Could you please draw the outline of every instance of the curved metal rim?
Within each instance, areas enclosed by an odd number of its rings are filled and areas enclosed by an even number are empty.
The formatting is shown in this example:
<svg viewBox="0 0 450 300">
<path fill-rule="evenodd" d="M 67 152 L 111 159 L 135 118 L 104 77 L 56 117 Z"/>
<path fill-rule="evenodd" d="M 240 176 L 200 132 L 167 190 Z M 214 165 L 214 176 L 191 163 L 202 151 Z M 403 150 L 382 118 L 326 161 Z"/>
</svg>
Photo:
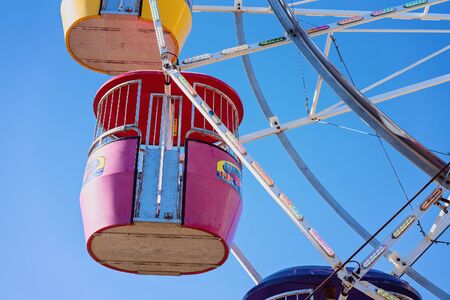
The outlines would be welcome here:
<svg viewBox="0 0 450 300">
<path fill-rule="evenodd" d="M 268 0 L 274 12 L 290 38 L 312 66 L 328 84 L 350 108 L 382 137 L 401 153 L 427 174 L 432 177 L 439 173 L 445 166 L 444 162 L 397 125 L 374 105 L 354 86 L 347 80 L 331 62 L 317 47 L 307 33 L 299 24 L 284 0 Z M 438 183 L 450 189 L 450 177 L 440 175 L 438 178 Z"/>
<path fill-rule="evenodd" d="M 126 125 L 118 127 L 117 127 L 105 132 L 101 135 L 94 141 L 89 149 L 88 154 L 89 155 L 91 155 L 93 151 L 97 148 L 96 146 L 101 143 L 102 140 L 109 136 L 114 134 L 118 132 L 134 131 L 136 132 L 138 137 L 141 137 L 141 132 L 138 128 L 133 125 Z M 117 139 L 120 140 L 120 138 Z"/>
</svg>

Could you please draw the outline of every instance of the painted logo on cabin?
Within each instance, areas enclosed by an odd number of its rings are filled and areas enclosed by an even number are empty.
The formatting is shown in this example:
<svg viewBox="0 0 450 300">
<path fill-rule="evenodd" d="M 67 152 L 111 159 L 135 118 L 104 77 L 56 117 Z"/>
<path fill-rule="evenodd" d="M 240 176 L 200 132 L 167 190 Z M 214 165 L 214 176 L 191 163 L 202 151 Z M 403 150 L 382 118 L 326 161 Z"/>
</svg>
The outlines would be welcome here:
<svg viewBox="0 0 450 300">
<path fill-rule="evenodd" d="M 223 160 L 217 162 L 217 169 L 216 173 L 218 178 L 231 186 L 240 193 L 241 191 L 241 172 L 239 168 L 237 166 L 230 162 Z"/>
<path fill-rule="evenodd" d="M 83 180 L 83 185 L 87 184 L 89 181 L 93 179 L 102 175 L 103 174 L 106 163 L 106 158 L 102 156 L 98 156 L 88 161 L 85 171 L 84 177 Z"/>
</svg>

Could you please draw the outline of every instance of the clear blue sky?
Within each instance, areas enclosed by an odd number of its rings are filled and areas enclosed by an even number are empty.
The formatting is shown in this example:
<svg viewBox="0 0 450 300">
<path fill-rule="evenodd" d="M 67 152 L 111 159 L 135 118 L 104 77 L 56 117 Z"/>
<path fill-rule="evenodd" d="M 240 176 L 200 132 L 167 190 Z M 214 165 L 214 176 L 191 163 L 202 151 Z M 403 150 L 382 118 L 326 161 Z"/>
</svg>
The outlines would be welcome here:
<svg viewBox="0 0 450 300">
<path fill-rule="evenodd" d="M 2 71 L 0 78 L 1 93 L 0 126 L 2 134 L 0 183 L 1 241 L 0 299 L 121 299 L 239 299 L 254 285 L 232 257 L 219 269 L 203 275 L 183 277 L 142 277 L 120 273 L 102 267 L 91 260 L 85 248 L 78 198 L 85 164 L 94 126 L 92 103 L 95 92 L 108 77 L 83 68 L 71 59 L 65 48 L 59 12 L 60 0 L 16 1 L 5 7 L 0 22 L 1 43 L 0 52 Z M 401 206 L 405 200 L 378 142 L 372 137 L 318 124 L 292 130 L 288 134 L 303 157 L 337 199 L 365 226 L 373 232 Z M 236 238 L 237 242 L 264 277 L 289 266 L 326 263 L 249 174 L 244 172 L 244 210 Z M 449 34 L 386 34 L 338 33 L 336 37 L 357 86 L 362 88 L 423 57 L 448 45 L 450 40 Z M 299 173 L 274 136 L 248 144 L 249 150 L 334 248 L 343 260 L 363 242 L 322 200 Z M 381 108 L 405 129 L 428 147 L 446 152 L 450 151 L 448 116 L 450 112 L 449 83 L 381 104 Z M 282 122 L 305 116 L 303 91 L 300 74 L 300 58 L 294 46 L 290 45 L 251 56 L 256 72 L 268 100 Z M 181 57 L 219 50 L 236 44 L 233 15 L 203 13 L 194 15 L 194 26 Z M 197 70 L 219 77 L 235 88 L 242 97 L 246 114 L 240 133 L 245 134 L 268 127 L 246 80 L 239 58 Z M 368 93 L 374 95 L 448 73 L 450 56 L 448 52 Z M 432 248 L 414 268 L 449 292 L 450 246 L 439 245 Z M 246 33 L 249 41 L 257 41 L 282 35 L 283 31 L 273 15 L 245 15 Z M 387 147 L 408 194 L 413 195 L 429 178 L 391 148 Z M 304 7 L 319 8 L 370 10 L 403 3 L 399 1 L 343 1 L 322 0 Z M 365 25 L 364 28 L 416 28 L 449 29 L 449 22 L 385 20 Z M 358 117 L 352 113 L 330 120 L 336 123 L 364 130 L 371 131 Z M 404 256 L 420 238 L 420 234 L 415 227 L 396 247 Z M 312 97 L 317 76 L 305 62 L 307 93 Z M 339 99 L 326 86 L 322 93 L 320 109 Z M 197 4 L 232 4 L 232 0 L 198 0 Z M 431 8 L 431 12 L 450 13 L 450 3 Z M 423 222 L 427 231 L 438 210 L 434 208 Z M 306 21 L 318 24 L 326 23 L 334 19 L 303 17 Z M 389 272 L 393 267 L 382 260 L 376 268 Z M 426 299 L 435 299 L 416 283 L 412 283 Z M 246 0 L 249 5 L 267 5 L 266 1 Z M 330 57 L 341 68 L 334 49 Z M 316 38 L 315 42 L 323 48 L 324 38 Z M 441 239 L 450 240 L 448 231 Z M 380 238 L 387 236 L 391 231 L 384 231 Z"/>
</svg>

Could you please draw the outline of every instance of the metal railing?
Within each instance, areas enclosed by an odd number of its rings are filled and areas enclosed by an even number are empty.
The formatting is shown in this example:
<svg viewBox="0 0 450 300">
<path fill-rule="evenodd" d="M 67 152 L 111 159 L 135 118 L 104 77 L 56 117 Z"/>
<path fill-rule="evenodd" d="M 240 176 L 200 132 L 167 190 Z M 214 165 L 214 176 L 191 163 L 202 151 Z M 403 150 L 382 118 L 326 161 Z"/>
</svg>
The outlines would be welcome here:
<svg viewBox="0 0 450 300">
<path fill-rule="evenodd" d="M 136 135 L 141 136 L 141 146 L 163 146 L 168 149 L 175 147 L 179 148 L 183 146 L 186 138 L 190 136 L 200 139 L 204 137 L 207 141 L 221 145 L 225 145 L 209 123 L 204 118 L 198 110 L 188 101 L 184 101 L 183 96 L 169 96 L 159 93 L 152 93 L 147 96 L 142 94 L 142 80 L 132 80 L 120 84 L 107 91 L 97 104 L 95 110 L 97 120 L 94 133 L 94 141 L 90 151 L 113 140 Z M 206 102 L 221 120 L 228 125 L 229 129 L 238 137 L 239 113 L 235 105 L 227 95 L 211 86 L 200 83 L 194 83 L 195 90 L 205 98 Z M 183 118 L 190 118 L 189 127 Z M 228 151 L 228 147 L 222 146 Z"/>
<path fill-rule="evenodd" d="M 142 84 L 141 80 L 131 80 L 133 81 L 128 81 L 111 88 L 99 101 L 95 109 L 95 114 L 97 119 L 94 134 L 94 140 L 89 151 L 90 154 L 95 149 L 100 147 L 110 142 L 124 137 L 133 136 L 141 137 L 141 132 L 138 125 L 139 117 L 138 119 L 140 105 Z M 128 112 L 130 105 L 130 90 L 136 90 L 136 99 L 135 110 L 133 118 L 130 118 Z M 120 118 L 120 112 L 123 105 L 123 118 Z"/>
<path fill-rule="evenodd" d="M 235 105 L 227 95 L 220 91 L 208 85 L 200 83 L 194 83 L 193 86 L 196 91 L 221 120 L 225 124 L 227 124 L 228 129 L 234 133 L 237 138 L 238 136 L 238 128 L 240 116 L 238 111 Z M 203 129 L 215 132 L 211 125 L 202 117 L 200 112 L 190 103 L 192 111 L 192 128 L 199 129 Z M 203 119 L 203 125 L 199 127 L 200 126 L 195 126 L 195 118 L 199 118 Z"/>
</svg>

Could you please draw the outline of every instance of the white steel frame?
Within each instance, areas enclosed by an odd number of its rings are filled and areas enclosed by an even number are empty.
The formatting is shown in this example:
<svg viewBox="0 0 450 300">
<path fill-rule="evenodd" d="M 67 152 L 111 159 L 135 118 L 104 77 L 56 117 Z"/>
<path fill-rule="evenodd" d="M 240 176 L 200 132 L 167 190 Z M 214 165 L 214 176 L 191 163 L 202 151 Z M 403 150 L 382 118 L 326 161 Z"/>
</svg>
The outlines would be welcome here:
<svg viewBox="0 0 450 300">
<path fill-rule="evenodd" d="M 441 210 L 436 220 L 433 224 L 427 235 L 423 239 L 413 250 L 407 258 L 399 262 L 395 259 L 391 259 L 396 268 L 390 273 L 396 276 L 400 277 L 405 274 L 408 267 L 412 266 L 425 252 L 428 248 L 432 246 L 435 240 L 449 227 L 450 221 L 450 213 L 446 213 L 442 210 Z M 448 204 L 445 204 L 445 208 L 449 206 Z M 450 199 L 450 196 L 447 198 Z"/>
<path fill-rule="evenodd" d="M 247 258 L 241 250 L 236 244 L 233 244 L 231 248 L 231 252 L 236 259 L 247 273 L 252 280 L 255 284 L 255 285 L 259 284 L 262 280 L 261 276 L 256 269 Z"/>
<path fill-rule="evenodd" d="M 240 142 L 227 134 L 231 132 L 218 120 L 211 114 L 211 110 L 181 74 L 177 68 L 164 56 L 166 50 L 163 34 L 158 34 L 162 29 L 156 0 L 148 0 L 152 9 L 153 18 L 162 57 L 163 69 L 183 91 L 205 118 L 214 128 L 271 196 L 276 201 L 333 268 L 340 266 L 341 262 L 334 253 L 330 255 L 329 249 L 320 245 L 310 230 L 312 228 L 289 200 L 280 196 L 284 195 L 263 170 L 249 154 L 241 143 L 247 142 L 268 136 L 275 133 L 312 123 L 317 119 L 321 120 L 345 113 L 351 110 L 340 102 L 316 114 L 322 82 L 322 78 L 319 76 L 316 86 L 311 113 L 308 117 L 289 122 L 276 129 L 270 128 L 241 137 Z M 296 15 L 348 17 L 360 15 L 365 15 L 364 20 L 337 27 L 335 23 L 329 24 L 330 28 L 318 33 L 323 34 L 328 33 L 324 52 L 328 54 L 331 43 L 330 35 L 336 32 L 383 32 L 416 33 L 450 33 L 450 30 L 391 29 L 346 29 L 356 25 L 384 18 L 432 20 L 450 20 L 450 14 L 428 14 L 429 6 L 442 3 L 449 0 L 431 0 L 425 5 L 421 5 L 424 9 L 423 13 L 407 13 L 418 7 L 401 9 L 388 15 L 377 17 L 370 17 L 371 12 L 363 11 L 317 10 L 307 10 L 293 9 Z M 449 226 L 450 218 L 441 212 L 430 232 L 407 259 L 399 261 L 403 263 L 400 267 L 397 263 L 393 274 L 401 276 L 410 265 L 433 243 L 433 239 L 438 236 Z M 377 103 L 395 98 L 450 81 L 450 73 L 372 97 L 371 102 Z M 188 69 L 272 48 L 291 42 L 288 40 L 269 46 L 249 45 L 249 49 L 226 55 L 219 52 L 212 54 L 212 58 L 196 63 L 179 65 L 179 69 Z M 235 0 L 235 5 L 231 7 L 221 6 L 194 6 L 194 12 L 241 12 L 267 14 L 273 12 L 268 8 L 242 7 L 242 0 Z M 376 293 L 377 288 L 368 282 L 358 281 L 350 284 L 347 277 L 352 275 L 344 267 L 337 275 L 348 288 L 355 287 L 375 299 L 384 299 Z M 425 62 L 449 49 L 449 45 L 365 88 L 362 92 L 365 92 Z M 233 245 L 232 252 L 250 276 L 255 283 L 261 282 L 261 277 L 237 246 Z M 391 238 L 387 238 L 385 256 L 393 257 L 387 254 L 394 242 Z M 314 0 L 296 1 L 292 6 L 316 1 Z M 414 212 L 417 221 L 424 213 L 417 209 Z"/>
<path fill-rule="evenodd" d="M 319 36 L 324 34 L 344 31 L 350 28 L 358 25 L 375 21 L 386 18 L 395 18 L 401 16 L 406 12 L 419 9 L 417 7 L 405 8 L 403 7 L 394 12 L 387 14 L 373 17 L 369 11 L 360 11 L 356 14 L 354 10 L 352 14 L 343 15 L 335 12 L 337 11 L 332 11 L 331 16 L 340 17 L 363 16 L 362 20 L 357 21 L 343 25 L 339 25 L 335 22 L 323 25 L 329 25 L 328 29 L 315 32 L 310 34 L 311 37 Z M 212 57 L 208 59 L 188 64 L 182 63 L 180 64 L 179 69 L 185 70 L 206 65 L 217 62 L 226 60 L 240 56 L 265 50 L 290 43 L 291 41 L 287 39 L 286 41 L 266 46 L 261 46 L 257 43 L 250 44 L 248 49 L 229 54 L 223 55 L 221 51 L 211 54 Z M 245 9 L 242 5 L 242 0 L 238 5 L 233 7 L 233 9 L 226 12 L 240 12 L 255 13 L 254 11 Z M 446 2 L 449 0 L 431 0 L 427 3 L 418 7 L 428 7 Z M 328 16 L 328 14 L 306 14 L 312 16 Z M 424 20 L 425 15 L 421 13 L 420 17 L 413 17 L 416 19 Z M 450 14 L 448 14 L 448 19 L 444 18 L 434 20 L 450 20 Z M 419 32 L 412 28 L 413 32 Z M 206 10 L 196 10 L 199 11 L 212 11 Z M 226 11 L 216 11 L 219 12 L 224 12 Z"/>
<path fill-rule="evenodd" d="M 258 14 L 273 14 L 271 7 L 246 7 L 241 5 L 239 6 L 223 6 L 201 5 L 193 5 L 193 12 L 227 13 L 231 13 L 240 12 Z M 311 16 L 318 17 L 350 17 L 368 14 L 370 14 L 370 11 L 346 10 L 313 9 L 300 9 L 294 8 L 293 11 L 295 15 Z M 428 13 L 429 5 L 426 5 L 423 13 L 408 13 L 405 11 L 402 13 L 388 16 L 387 18 L 407 20 L 418 20 L 443 21 L 441 20 L 450 21 L 450 14 L 432 14 Z M 418 10 L 416 8 L 411 10 Z"/>
</svg>

